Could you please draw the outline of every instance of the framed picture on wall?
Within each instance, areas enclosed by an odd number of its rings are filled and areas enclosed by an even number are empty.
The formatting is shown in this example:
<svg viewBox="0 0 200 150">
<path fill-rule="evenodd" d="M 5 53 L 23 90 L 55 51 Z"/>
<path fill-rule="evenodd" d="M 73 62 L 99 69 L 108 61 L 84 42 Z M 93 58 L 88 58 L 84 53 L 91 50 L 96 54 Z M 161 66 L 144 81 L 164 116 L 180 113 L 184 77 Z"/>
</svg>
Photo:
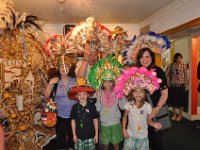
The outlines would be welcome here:
<svg viewBox="0 0 200 150">
<path fill-rule="evenodd" d="M 67 24 L 64 26 L 63 34 L 67 34 L 74 26 L 75 28 L 75 25 L 71 25 Z"/>
</svg>

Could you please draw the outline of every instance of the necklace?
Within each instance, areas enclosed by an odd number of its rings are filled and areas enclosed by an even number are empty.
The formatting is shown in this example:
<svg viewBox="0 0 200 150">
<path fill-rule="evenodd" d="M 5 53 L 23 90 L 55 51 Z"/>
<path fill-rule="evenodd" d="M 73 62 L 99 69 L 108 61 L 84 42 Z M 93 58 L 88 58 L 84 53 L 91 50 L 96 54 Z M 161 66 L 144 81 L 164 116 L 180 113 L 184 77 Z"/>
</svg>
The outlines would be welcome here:
<svg viewBox="0 0 200 150">
<path fill-rule="evenodd" d="M 112 106 L 116 103 L 117 103 L 117 99 L 115 94 L 112 92 L 103 91 L 102 96 L 102 104 L 106 107 L 108 108 Z"/>
<path fill-rule="evenodd" d="M 64 92 L 65 90 L 66 97 L 68 97 L 68 93 L 67 89 L 69 85 L 69 83 L 68 85 L 69 81 L 68 83 L 69 79 L 68 77 L 67 80 L 63 81 L 65 80 L 62 80 L 63 86 Z M 71 103 L 72 102 L 69 98 L 69 102 Z"/>
<path fill-rule="evenodd" d="M 83 128 L 84 126 L 84 125 L 85 111 L 83 107 L 82 106 L 82 111 L 83 115 L 81 117 L 80 104 L 78 104 L 78 114 L 80 121 L 80 127 Z M 87 103 L 86 106 L 84 107 L 87 107 Z"/>
</svg>

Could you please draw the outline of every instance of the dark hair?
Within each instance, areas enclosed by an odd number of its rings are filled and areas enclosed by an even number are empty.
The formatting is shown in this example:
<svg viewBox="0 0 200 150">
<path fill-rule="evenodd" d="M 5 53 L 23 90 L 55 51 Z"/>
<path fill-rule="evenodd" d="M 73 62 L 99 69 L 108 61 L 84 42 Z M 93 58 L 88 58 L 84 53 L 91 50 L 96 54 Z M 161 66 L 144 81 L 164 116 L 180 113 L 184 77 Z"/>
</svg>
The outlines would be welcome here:
<svg viewBox="0 0 200 150">
<path fill-rule="evenodd" d="M 136 89 L 132 89 L 128 95 L 127 98 L 129 102 L 134 101 L 135 103 L 135 98 L 133 96 L 133 91 Z M 149 92 L 145 89 L 144 88 L 145 92 L 145 95 L 143 99 L 143 102 L 145 102 L 147 98 L 147 93 Z"/>
<path fill-rule="evenodd" d="M 67 64 L 64 65 L 68 66 L 69 70 L 69 71 L 68 75 L 73 78 L 75 78 L 76 77 L 75 73 L 76 65 L 75 64 L 71 66 L 70 66 Z M 62 65 L 64 64 L 60 64 L 58 70 L 59 70 L 61 65 Z M 59 73 L 60 75 L 60 72 Z M 60 76 L 61 78 L 61 75 Z"/>
<path fill-rule="evenodd" d="M 51 78 L 58 77 L 60 80 L 60 74 L 58 70 L 56 69 L 58 68 L 50 68 L 47 73 L 49 81 Z"/>
<path fill-rule="evenodd" d="M 179 57 L 183 58 L 181 53 L 177 53 L 174 55 L 174 59 L 173 62 L 177 62 L 176 61 L 178 58 Z"/>
<path fill-rule="evenodd" d="M 142 67 L 141 62 L 140 64 L 140 59 L 141 59 L 144 53 L 144 52 L 148 51 L 152 59 L 152 61 L 150 65 L 151 66 L 146 67 L 149 69 L 152 69 L 155 64 L 155 56 L 154 52 L 149 48 L 148 47 L 140 49 L 137 56 L 136 65 L 138 67 Z"/>
<path fill-rule="evenodd" d="M 59 69 L 55 68 L 50 68 L 47 73 L 48 79 L 49 81 L 51 78 L 58 77 L 60 79 L 61 79 L 61 75 L 59 71 Z M 75 71 L 76 65 L 71 65 L 73 66 L 69 67 L 69 71 L 68 75 L 73 78 L 77 77 L 75 75 Z"/>
<path fill-rule="evenodd" d="M 76 69 L 76 65 L 72 65 L 69 69 L 69 76 L 73 78 L 76 78 L 75 69 Z"/>
</svg>

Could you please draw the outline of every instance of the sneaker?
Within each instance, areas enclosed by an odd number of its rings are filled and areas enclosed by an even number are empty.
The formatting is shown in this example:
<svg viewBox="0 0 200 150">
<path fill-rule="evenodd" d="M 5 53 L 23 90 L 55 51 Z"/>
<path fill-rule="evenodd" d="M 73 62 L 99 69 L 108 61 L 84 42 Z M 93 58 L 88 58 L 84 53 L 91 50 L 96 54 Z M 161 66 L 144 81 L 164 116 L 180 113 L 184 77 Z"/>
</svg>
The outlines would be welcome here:
<svg viewBox="0 0 200 150">
<path fill-rule="evenodd" d="M 194 127 L 197 129 L 200 130 L 200 125 L 198 125 Z"/>
</svg>

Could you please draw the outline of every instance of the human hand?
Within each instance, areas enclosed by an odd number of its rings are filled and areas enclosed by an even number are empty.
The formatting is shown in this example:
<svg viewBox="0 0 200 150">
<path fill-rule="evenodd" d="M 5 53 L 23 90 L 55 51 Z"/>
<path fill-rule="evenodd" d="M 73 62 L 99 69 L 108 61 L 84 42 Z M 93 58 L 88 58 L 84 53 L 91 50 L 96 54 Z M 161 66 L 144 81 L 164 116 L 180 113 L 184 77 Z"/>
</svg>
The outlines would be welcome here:
<svg viewBox="0 0 200 150">
<path fill-rule="evenodd" d="M 95 135 L 94 139 L 94 143 L 97 144 L 98 142 L 98 135 Z"/>
<path fill-rule="evenodd" d="M 126 140 L 127 138 L 128 140 L 129 136 L 126 129 L 123 129 L 123 135 Z"/>
<path fill-rule="evenodd" d="M 123 89 L 124 94 L 125 94 L 127 97 L 129 93 L 128 89 L 124 88 L 126 89 Z"/>
<path fill-rule="evenodd" d="M 84 59 L 87 61 L 89 61 L 91 54 L 91 50 L 87 49 L 84 51 Z"/>
<path fill-rule="evenodd" d="M 154 118 L 158 113 L 160 109 L 159 107 L 154 107 L 152 110 L 151 115 L 150 113 L 150 118 Z"/>
<path fill-rule="evenodd" d="M 98 88 L 96 91 L 97 98 L 100 98 L 101 94 L 100 90 Z"/>
<path fill-rule="evenodd" d="M 153 125 L 154 128 L 156 129 L 160 129 L 162 126 L 163 125 L 157 122 L 156 121 Z"/>
<path fill-rule="evenodd" d="M 78 144 L 78 139 L 76 135 L 74 135 L 73 138 L 74 143 L 77 144 Z"/>
<path fill-rule="evenodd" d="M 49 82 L 49 84 L 54 85 L 56 83 L 58 83 L 59 79 L 58 77 L 53 77 L 55 78 L 51 78 Z"/>
</svg>

